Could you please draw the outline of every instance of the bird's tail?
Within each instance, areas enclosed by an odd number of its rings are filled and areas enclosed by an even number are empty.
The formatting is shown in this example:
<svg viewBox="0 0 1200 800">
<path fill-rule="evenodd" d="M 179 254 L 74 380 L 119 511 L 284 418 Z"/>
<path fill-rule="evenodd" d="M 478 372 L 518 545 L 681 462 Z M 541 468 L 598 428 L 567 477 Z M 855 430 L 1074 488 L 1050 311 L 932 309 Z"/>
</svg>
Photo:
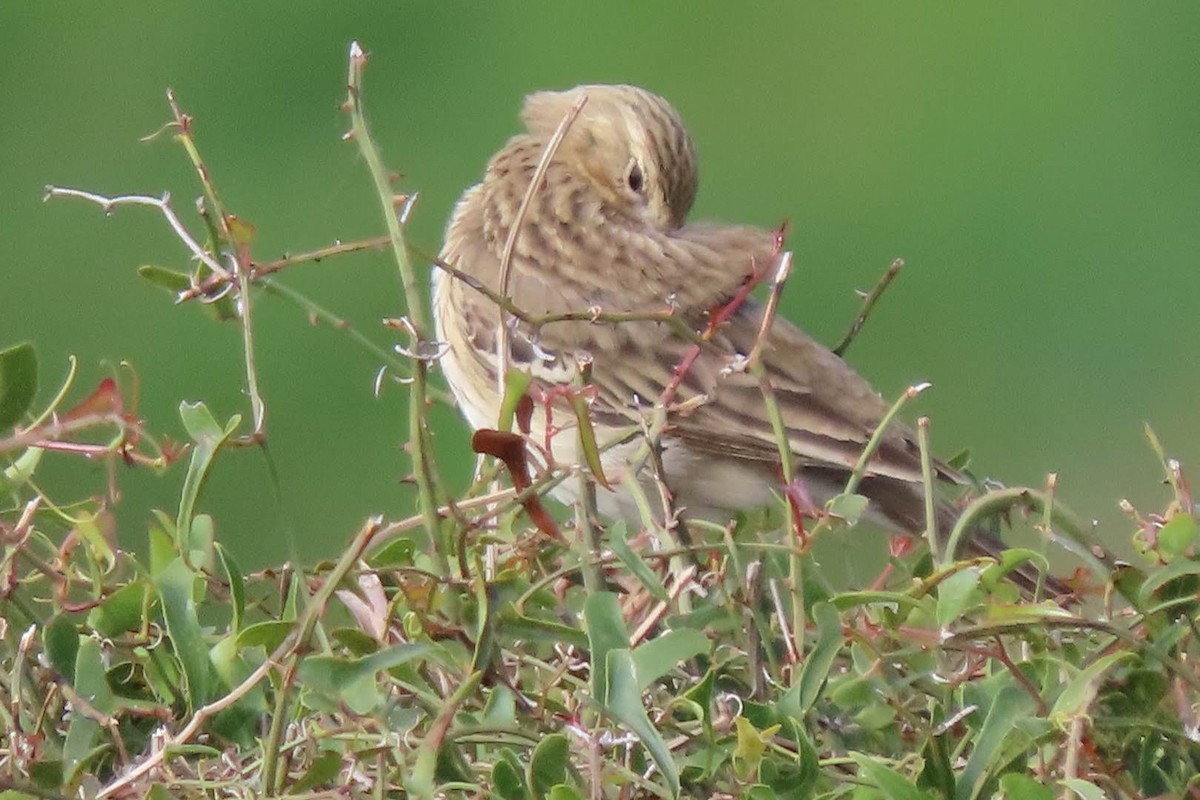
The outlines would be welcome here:
<svg viewBox="0 0 1200 800">
<path fill-rule="evenodd" d="M 864 479 L 859 490 L 892 525 L 908 534 L 920 534 L 926 529 L 926 515 L 924 493 L 921 485 L 889 477 L 871 476 Z M 972 557 L 985 556 L 1001 561 L 1002 552 L 1008 548 L 999 535 L 1000 520 L 994 518 L 971 528 L 961 542 L 962 553 L 946 554 L 951 560 L 961 555 Z M 1069 594 L 1072 590 L 1065 582 L 1048 573 L 1043 574 L 1031 562 L 1023 562 L 1012 569 L 1008 576 L 1025 591 L 1032 594 L 1040 584 L 1045 592 L 1055 595 Z M 961 508 L 938 498 L 935 502 L 936 526 L 939 547 L 944 549 L 951 532 L 960 520 Z"/>
</svg>

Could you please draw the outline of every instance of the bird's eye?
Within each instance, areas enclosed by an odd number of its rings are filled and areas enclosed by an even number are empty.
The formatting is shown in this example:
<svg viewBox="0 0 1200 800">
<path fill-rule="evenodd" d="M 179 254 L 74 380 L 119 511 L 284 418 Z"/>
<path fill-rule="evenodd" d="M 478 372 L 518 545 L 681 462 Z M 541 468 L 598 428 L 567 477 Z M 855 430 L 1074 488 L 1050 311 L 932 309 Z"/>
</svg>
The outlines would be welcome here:
<svg viewBox="0 0 1200 800">
<path fill-rule="evenodd" d="M 630 189 L 636 193 L 641 193 L 644 187 L 644 175 L 640 164 L 635 160 L 631 165 L 628 173 L 627 182 Z"/>
</svg>

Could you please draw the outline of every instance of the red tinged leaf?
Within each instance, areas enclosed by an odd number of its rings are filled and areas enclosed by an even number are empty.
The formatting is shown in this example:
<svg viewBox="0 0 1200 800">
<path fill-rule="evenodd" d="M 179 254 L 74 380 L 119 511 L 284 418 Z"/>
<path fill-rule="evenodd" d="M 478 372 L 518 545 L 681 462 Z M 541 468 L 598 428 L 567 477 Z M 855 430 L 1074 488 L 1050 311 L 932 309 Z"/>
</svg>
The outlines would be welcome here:
<svg viewBox="0 0 1200 800">
<path fill-rule="evenodd" d="M 519 493 L 524 493 L 532 484 L 524 438 L 516 434 L 490 429 L 479 429 L 472 436 L 472 448 L 474 452 L 495 457 L 503 463 L 508 471 L 514 487 Z M 563 538 L 555 521 L 542 504 L 539 495 L 529 495 L 522 500 L 522 505 L 531 520 L 541 532 L 558 540 Z"/>
<path fill-rule="evenodd" d="M 533 398 L 527 393 L 522 395 L 518 402 L 516 407 L 515 418 L 518 429 L 522 434 L 528 435 L 531 430 L 531 424 L 532 416 L 535 406 Z"/>
<path fill-rule="evenodd" d="M 795 528 L 794 533 L 802 548 L 806 548 L 808 543 L 808 536 L 804 526 L 804 519 L 819 520 L 823 514 L 823 510 L 816 505 L 806 484 L 802 479 L 797 478 L 784 486 L 784 494 L 791 510 Z"/>
<path fill-rule="evenodd" d="M 888 547 L 889 555 L 894 558 L 903 558 L 914 549 L 914 541 L 912 537 L 904 534 L 888 536 Z"/>
<path fill-rule="evenodd" d="M 73 420 L 92 415 L 115 414 L 119 416 L 123 414 L 123 399 L 120 394 L 115 380 L 111 378 L 105 378 L 90 395 L 66 413 L 61 419 L 66 420 Z"/>
</svg>

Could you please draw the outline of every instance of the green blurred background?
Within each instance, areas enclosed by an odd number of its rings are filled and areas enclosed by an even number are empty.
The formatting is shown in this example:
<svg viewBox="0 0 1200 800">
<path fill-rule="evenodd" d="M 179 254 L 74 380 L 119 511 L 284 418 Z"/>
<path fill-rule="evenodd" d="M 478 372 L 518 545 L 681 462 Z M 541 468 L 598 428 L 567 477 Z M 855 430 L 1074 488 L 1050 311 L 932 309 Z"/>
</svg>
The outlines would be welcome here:
<svg viewBox="0 0 1200 800">
<path fill-rule="evenodd" d="M 107 374 L 106 362 L 129 359 L 141 378 L 140 412 L 152 430 L 183 439 L 176 409 L 181 399 L 205 400 L 220 418 L 246 411 L 237 327 L 213 324 L 197 305 L 178 308 L 134 272 L 144 262 L 184 269 L 188 256 L 153 210 L 125 207 L 110 218 L 80 200 L 41 201 L 47 182 L 111 193 L 171 191 L 187 220 L 198 189 L 181 149 L 169 140 L 138 143 L 169 119 L 163 91 L 175 88 L 228 207 L 258 227 L 255 256 L 261 260 L 382 232 L 383 224 L 355 146 L 340 141 L 347 45 L 357 37 L 370 52 L 366 106 L 387 160 L 422 197 L 410 229 L 418 247 L 435 252 L 451 204 L 515 127 L 524 93 L 586 82 L 637 82 L 673 100 L 693 128 L 703 175 L 696 216 L 772 225 L 789 218 L 798 267 L 787 293 L 785 313 L 827 342 L 835 342 L 859 306 L 852 290 L 870 288 L 894 256 L 908 263 L 849 356 L 886 396 L 919 379 L 935 384 L 917 405 L 933 418 L 935 447 L 947 455 L 969 446 L 979 470 L 1010 483 L 1041 484 L 1047 471 L 1060 471 L 1060 495 L 1116 543 L 1129 538 L 1117 499 L 1153 508 L 1167 497 L 1141 425 L 1150 420 L 1173 456 L 1200 464 L 1196 304 L 1200 255 L 1200 7 L 1194 3 L 819 4 L 415 3 L 411 4 L 192 3 L 5 4 L 0 14 L 0 265 L 0 345 L 32 338 L 42 357 L 43 401 L 77 353 L 86 386 Z M 257 308 L 260 368 L 287 512 L 273 501 L 264 460 L 254 450 L 228 454 L 201 499 L 222 537 L 248 565 L 335 555 L 367 513 L 406 514 L 403 391 L 371 394 L 376 363 L 338 331 L 310 324 L 293 306 L 260 296 Z M 385 343 L 378 319 L 402 312 L 396 269 L 383 254 L 366 254 L 300 267 L 282 277 Z M 184 470 L 182 463 L 163 476 L 122 469 L 121 541 L 140 546 L 150 504 L 173 510 Z M 464 427 L 447 411 L 436 416 L 441 465 L 460 482 L 470 462 Z M 88 478 L 98 492 L 103 471 L 59 457 L 46 465 L 47 483 Z"/>
</svg>

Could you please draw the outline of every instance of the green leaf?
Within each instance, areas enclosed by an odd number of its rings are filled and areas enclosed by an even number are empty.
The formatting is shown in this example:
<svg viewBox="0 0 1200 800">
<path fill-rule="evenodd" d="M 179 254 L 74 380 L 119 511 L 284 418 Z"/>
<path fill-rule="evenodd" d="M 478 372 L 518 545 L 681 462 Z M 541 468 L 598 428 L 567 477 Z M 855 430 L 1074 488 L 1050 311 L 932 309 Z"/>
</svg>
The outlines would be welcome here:
<svg viewBox="0 0 1200 800">
<path fill-rule="evenodd" d="M 477 582 L 476 587 L 476 606 L 475 615 L 476 620 L 475 643 L 471 664 L 471 672 L 489 669 L 496 652 L 496 617 L 493 613 L 494 604 L 498 590 L 492 582 Z"/>
<path fill-rule="evenodd" d="M 999 783 L 1004 800 L 1054 800 L 1054 794 L 1048 786 L 1023 774 L 1011 773 L 1001 777 Z"/>
<path fill-rule="evenodd" d="M 627 528 L 623 522 L 618 522 L 609 529 L 609 543 L 613 552 L 630 571 L 633 575 L 654 598 L 662 602 L 669 602 L 669 595 L 656 574 L 645 562 L 642 558 L 629 547 L 627 540 Z"/>
<path fill-rule="evenodd" d="M 31 480 L 44 453 L 44 448 L 38 447 L 28 447 L 0 473 L 0 491 L 15 489 L 24 486 Z"/>
<path fill-rule="evenodd" d="M 790 717 L 782 720 L 782 735 L 797 745 L 798 757 L 794 764 L 771 760 L 765 762 L 762 770 L 764 781 L 789 800 L 802 800 L 812 796 L 812 790 L 821 776 L 819 755 L 808 730 L 802 721 Z"/>
<path fill-rule="evenodd" d="M 922 601 L 907 593 L 902 592 L 878 590 L 859 590 L 840 593 L 827 601 L 838 610 L 843 611 L 861 605 L 882 605 L 904 607 L 916 609 L 922 605 Z"/>
<path fill-rule="evenodd" d="M 995 695 L 986 717 L 975 739 L 975 745 L 961 774 L 956 787 L 955 800 L 974 800 L 979 794 L 992 771 L 1003 766 L 999 757 L 1006 737 L 1014 733 L 1017 722 L 1031 714 L 1034 709 L 1033 700 L 1023 688 L 1011 684 L 1003 687 Z"/>
<path fill-rule="evenodd" d="M 245 609 L 245 590 L 243 574 L 230 553 L 220 543 L 214 543 L 214 547 L 223 570 L 230 590 L 232 605 L 231 633 L 236 634 L 240 632 Z"/>
<path fill-rule="evenodd" d="M 899 772 L 867 755 L 852 751 L 851 756 L 860 768 L 861 774 L 881 789 L 885 798 L 889 800 L 931 800 L 930 795 L 918 788 L 907 778 Z"/>
<path fill-rule="evenodd" d="M 594 428 L 592 422 L 588 400 L 581 392 L 570 392 L 569 397 L 571 406 L 578 423 L 578 436 L 581 450 L 586 464 L 597 483 L 606 489 L 612 489 L 604 472 Z"/>
<path fill-rule="evenodd" d="M 482 720 L 487 726 L 494 727 L 515 726 L 519 723 L 516 705 L 516 698 L 512 690 L 503 685 L 498 685 L 491 692 L 485 706 Z"/>
<path fill-rule="evenodd" d="M 75 671 L 80 643 L 80 636 L 75 624 L 64 615 L 60 614 L 52 618 L 44 627 L 42 633 L 43 645 L 52 666 L 61 674 L 67 683 L 73 683 L 75 679 Z"/>
<path fill-rule="evenodd" d="M 565 784 L 562 784 L 552 787 L 548 795 L 549 800 L 582 800 L 581 795 L 571 786 Z"/>
<path fill-rule="evenodd" d="M 812 614 L 818 629 L 817 642 L 805 661 L 797 684 L 798 698 L 798 716 L 802 717 L 813 707 L 841 648 L 843 641 L 841 620 L 835 608 L 828 603 L 821 602 L 813 606 Z"/>
<path fill-rule="evenodd" d="M 1182 577 L 1200 575 L 1200 562 L 1187 559 L 1179 559 L 1162 568 L 1157 569 L 1140 584 L 1137 596 L 1139 609 L 1146 613 L 1152 613 L 1153 603 L 1156 594 L 1170 583 Z M 1173 601 L 1178 598 L 1172 597 L 1168 601 Z"/>
<path fill-rule="evenodd" d="M 262 646 L 269 652 L 275 650 L 295 627 L 293 622 L 274 620 L 268 620 L 247 626 L 240 631 L 237 636 L 237 644 L 239 648 Z"/>
<path fill-rule="evenodd" d="M 1138 657 L 1135 653 L 1128 651 L 1117 651 L 1098 659 L 1072 678 L 1057 699 L 1048 718 L 1065 728 L 1071 720 L 1088 713 L 1088 709 L 1094 700 L 1104 673 L 1120 662 Z"/>
<path fill-rule="evenodd" d="M 588 597 L 584 604 L 584 616 L 587 632 L 591 661 L 593 698 L 603 706 L 607 705 L 607 691 L 609 683 L 606 672 L 607 668 L 607 655 L 609 651 L 621 649 L 627 650 L 629 646 L 629 636 L 621 612 L 617 596 L 609 592 L 601 592 Z"/>
<path fill-rule="evenodd" d="M 194 443 L 187 473 L 185 477 L 176 524 L 180 552 L 190 560 L 192 547 L 191 529 L 195 505 L 218 449 L 240 424 L 240 415 L 234 415 L 222 429 L 203 403 L 192 403 L 182 402 L 179 411 L 185 429 Z"/>
<path fill-rule="evenodd" d="M 198 618 L 193 591 L 198 576 L 182 559 L 176 558 L 154 581 L 162 606 L 165 621 L 172 647 L 185 675 L 189 706 L 193 711 L 208 702 L 212 683 L 208 650 Z"/>
<path fill-rule="evenodd" d="M 75 692 L 97 712 L 110 716 L 115 712 L 113 695 L 108 685 L 99 642 L 92 637 L 79 637 L 79 647 L 74 670 L 77 679 L 73 686 Z M 65 783 L 73 784 L 82 771 L 89 766 L 90 761 L 104 749 L 93 747 L 101 729 L 97 720 L 75 707 L 70 713 L 66 737 L 63 744 L 63 778 Z"/>
<path fill-rule="evenodd" d="M 684 693 L 683 698 L 701 709 L 706 731 L 712 734 L 712 702 L 716 680 L 716 671 L 710 668 L 699 682 Z"/>
<path fill-rule="evenodd" d="M 517 614 L 511 610 L 511 606 L 501 616 L 501 626 L 498 632 L 508 641 L 521 640 L 546 644 L 566 644 L 581 648 L 589 647 L 589 637 L 578 629 L 554 621 L 538 619 Z"/>
<path fill-rule="evenodd" d="M 530 796 L 520 773 L 512 763 L 500 758 L 493 766 L 491 777 L 492 792 L 503 800 L 527 800 Z"/>
<path fill-rule="evenodd" d="M 606 659 L 606 684 L 605 696 L 608 700 L 603 705 L 606 712 L 636 735 L 650 754 L 667 784 L 672 796 L 678 797 L 680 789 L 679 773 L 670 749 L 648 717 L 641 700 L 641 693 L 637 682 L 633 658 L 628 649 L 614 649 L 608 652 Z"/>
<path fill-rule="evenodd" d="M 1160 552 L 1169 560 L 1185 555 L 1195 542 L 1197 531 L 1196 519 L 1189 513 L 1179 512 L 1158 531 L 1157 538 Z"/>
<path fill-rule="evenodd" d="M 918 783 L 935 791 L 938 796 L 945 798 L 953 798 L 956 777 L 951 761 L 952 736 L 947 733 L 929 735 L 921 753 L 923 767 Z M 939 711 L 934 714 L 933 721 L 938 728 L 944 720 L 944 715 Z"/>
<path fill-rule="evenodd" d="M 18 424 L 32 406 L 37 390 L 37 359 L 35 349 L 31 343 L 25 342 L 10 347 L 0 352 L 0 433 L 7 433 L 14 425 Z"/>
<path fill-rule="evenodd" d="M 1062 781 L 1063 785 L 1070 789 L 1073 792 L 1082 800 L 1107 800 L 1106 793 L 1093 783 L 1083 779 L 1075 778 L 1067 778 Z"/>
<path fill-rule="evenodd" d="M 825 510 L 831 515 L 841 519 L 851 526 L 856 525 L 869 504 L 868 498 L 862 495 L 841 493 L 832 498 L 826 503 Z"/>
<path fill-rule="evenodd" d="M 142 579 L 119 588 L 88 613 L 88 625 L 104 637 L 113 638 L 124 632 L 140 630 L 143 623 L 143 615 L 148 609 L 146 603 L 149 587 Z"/>
<path fill-rule="evenodd" d="M 746 716 L 740 716 L 735 719 L 736 735 L 736 743 L 732 753 L 732 764 L 740 780 L 746 781 L 754 779 L 758 774 L 768 744 L 781 728 L 782 724 L 774 724 L 760 731 Z"/>
<path fill-rule="evenodd" d="M 519 402 L 525 395 L 532 380 L 532 374 L 528 371 L 517 369 L 509 369 L 505 376 L 505 389 L 498 421 L 498 429 L 507 432 L 511 431 L 516 410 Z"/>
<path fill-rule="evenodd" d="M 369 556 L 368 560 L 371 565 L 379 569 L 384 569 L 397 566 L 411 566 L 414 562 L 414 558 L 416 550 L 416 545 L 412 539 L 407 537 L 401 537 L 393 540 Z"/>
<path fill-rule="evenodd" d="M 570 742 L 564 734 L 555 733 L 544 737 L 534 749 L 528 770 L 528 782 L 534 797 L 540 800 L 546 796 L 554 786 L 564 783 L 567 777 L 570 749 Z"/>
<path fill-rule="evenodd" d="M 711 643 L 705 634 L 697 630 L 689 628 L 682 628 L 668 631 L 655 638 L 645 642 L 633 651 L 633 656 L 639 688 L 643 691 L 681 662 L 711 651 Z"/>
<path fill-rule="evenodd" d="M 110 511 L 103 509 L 96 512 L 84 511 L 78 515 L 74 532 L 87 547 L 88 553 L 107 573 L 116 563 L 116 553 L 113 548 L 116 538 L 116 520 Z"/>
<path fill-rule="evenodd" d="M 1041 572 L 1046 573 L 1050 571 L 1050 564 L 1045 555 L 1034 550 L 1023 548 L 1008 548 L 1001 553 L 997 563 L 984 570 L 982 582 L 989 590 L 994 590 L 1003 578 L 1025 563 L 1029 563 L 1039 568 Z"/>
<path fill-rule="evenodd" d="M 936 615 L 937 623 L 940 628 L 945 628 L 958 619 L 964 609 L 976 594 L 980 581 L 981 569 L 976 565 L 960 570 L 938 583 Z"/>
<path fill-rule="evenodd" d="M 36 795 L 26 793 L 13 789 L 0 791 L 0 800 L 39 800 Z M 57 785 L 58 781 L 57 776 L 52 785 Z"/>
<path fill-rule="evenodd" d="M 176 295 L 191 288 L 191 279 L 189 274 L 169 269 L 156 265 L 147 264 L 139 267 L 137 271 L 139 275 L 152 284 L 163 288 Z"/>
<path fill-rule="evenodd" d="M 298 671 L 299 678 L 310 687 L 334 697 L 338 697 L 357 713 L 364 714 L 374 711 L 382 701 L 377 688 L 377 675 L 380 671 L 389 669 L 429 654 L 433 645 L 422 642 L 395 645 L 360 658 L 346 659 L 330 656 L 312 656 L 301 662 Z"/>
<path fill-rule="evenodd" d="M 152 577 L 157 576 L 169 566 L 177 556 L 177 540 L 175 523 L 168 515 L 159 509 L 152 509 L 152 518 L 148 525 L 148 537 L 149 569 Z"/>
<path fill-rule="evenodd" d="M 307 771 L 294 783 L 289 786 L 289 794 L 296 794 L 310 791 L 333 781 L 341 771 L 344 756 L 333 750 L 328 750 L 323 752 L 312 761 Z"/>
</svg>

